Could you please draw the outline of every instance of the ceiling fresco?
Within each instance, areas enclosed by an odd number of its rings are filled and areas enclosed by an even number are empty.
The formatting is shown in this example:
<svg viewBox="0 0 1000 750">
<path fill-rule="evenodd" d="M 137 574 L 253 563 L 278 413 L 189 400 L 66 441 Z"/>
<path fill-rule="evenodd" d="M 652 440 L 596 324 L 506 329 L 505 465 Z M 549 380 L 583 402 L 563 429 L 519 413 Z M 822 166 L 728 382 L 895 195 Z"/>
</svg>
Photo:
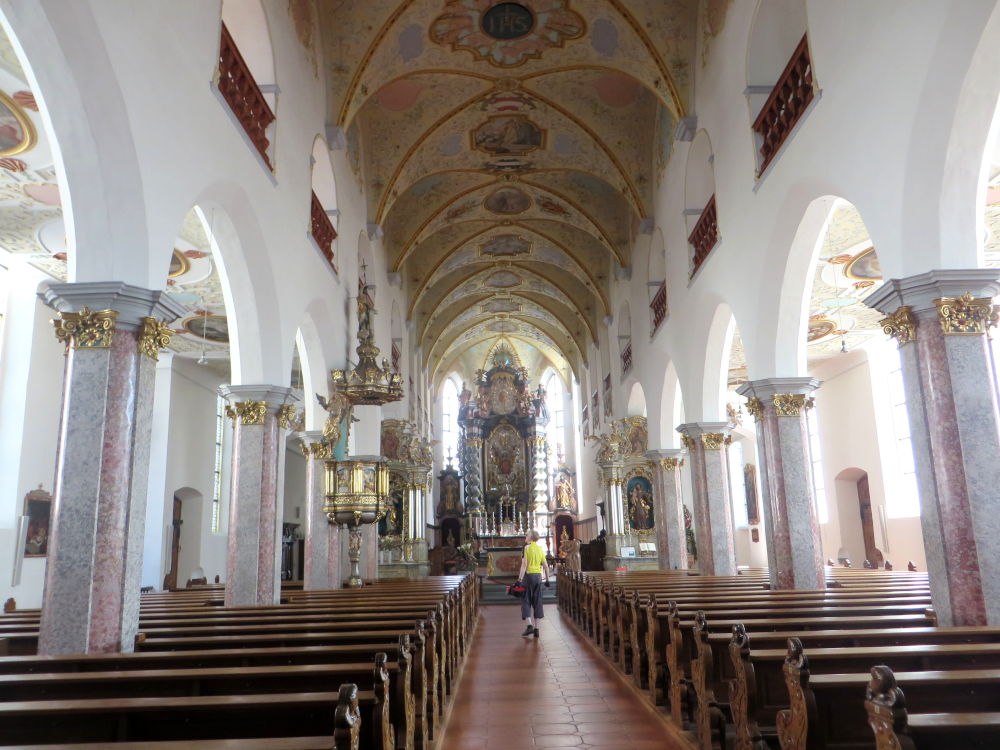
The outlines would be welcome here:
<svg viewBox="0 0 1000 750">
<path fill-rule="evenodd" d="M 482 353 L 467 346 L 476 336 L 493 341 L 498 333 L 519 336 L 520 346 L 535 346 L 544 338 L 557 367 L 578 366 L 608 308 L 608 284 L 615 268 L 630 266 L 630 250 L 647 215 L 676 123 L 687 111 L 698 8 L 697 0 L 375 0 L 362 5 L 319 0 L 320 30 L 330 91 L 328 120 L 346 132 L 349 157 L 364 185 L 369 223 L 381 225 L 390 269 L 400 274 L 409 297 L 408 312 L 431 367 L 464 346 L 471 358 Z M 482 306 L 502 296 L 501 308 Z"/>
</svg>

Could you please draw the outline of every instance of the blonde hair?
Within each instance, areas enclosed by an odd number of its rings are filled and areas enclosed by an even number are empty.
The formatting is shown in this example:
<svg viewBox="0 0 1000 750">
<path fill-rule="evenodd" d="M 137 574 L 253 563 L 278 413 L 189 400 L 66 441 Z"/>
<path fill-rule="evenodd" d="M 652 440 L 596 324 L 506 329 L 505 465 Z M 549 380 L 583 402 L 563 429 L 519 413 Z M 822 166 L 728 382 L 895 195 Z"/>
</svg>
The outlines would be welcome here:
<svg viewBox="0 0 1000 750">
<path fill-rule="evenodd" d="M 538 531 L 533 529 L 533 530 L 528 531 L 532 541 L 534 542 L 539 540 L 540 536 Z"/>
</svg>

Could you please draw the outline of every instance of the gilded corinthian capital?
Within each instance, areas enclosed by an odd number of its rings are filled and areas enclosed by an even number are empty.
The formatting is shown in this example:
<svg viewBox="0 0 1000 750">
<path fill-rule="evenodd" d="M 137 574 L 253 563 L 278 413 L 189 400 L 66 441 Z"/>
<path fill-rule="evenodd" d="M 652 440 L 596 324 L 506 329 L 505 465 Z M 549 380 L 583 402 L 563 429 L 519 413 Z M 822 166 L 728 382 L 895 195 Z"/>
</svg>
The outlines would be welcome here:
<svg viewBox="0 0 1000 750">
<path fill-rule="evenodd" d="M 954 298 L 941 298 L 934 300 L 938 313 L 943 333 L 947 335 L 980 335 L 985 333 L 990 326 L 996 325 L 998 316 L 997 309 L 990 298 L 973 298 L 971 294 L 967 292 L 960 297 Z"/>
<path fill-rule="evenodd" d="M 772 397 L 776 416 L 781 417 L 796 417 L 800 416 L 802 409 L 808 406 L 807 402 L 807 398 L 805 394 L 776 394 Z"/>
<path fill-rule="evenodd" d="M 236 403 L 234 407 L 227 407 L 226 410 L 227 415 L 234 420 L 234 425 L 237 421 L 244 426 L 260 426 L 264 424 L 268 403 L 265 401 L 241 401 Z"/>
<path fill-rule="evenodd" d="M 78 312 L 62 312 L 60 320 L 52 320 L 57 339 L 66 346 L 67 352 L 72 345 L 72 349 L 91 349 L 110 348 L 112 344 L 112 337 L 119 314 L 117 310 L 108 309 L 93 311 L 85 306 Z"/>
<path fill-rule="evenodd" d="M 169 346 L 173 333 L 172 329 L 163 322 L 152 317 L 142 317 L 138 343 L 139 353 L 157 362 L 159 350 Z"/>
<path fill-rule="evenodd" d="M 895 339 L 900 347 L 915 340 L 916 336 L 916 319 L 913 314 L 911 306 L 901 306 L 893 313 L 882 320 L 880 324 L 887 335 Z"/>
</svg>

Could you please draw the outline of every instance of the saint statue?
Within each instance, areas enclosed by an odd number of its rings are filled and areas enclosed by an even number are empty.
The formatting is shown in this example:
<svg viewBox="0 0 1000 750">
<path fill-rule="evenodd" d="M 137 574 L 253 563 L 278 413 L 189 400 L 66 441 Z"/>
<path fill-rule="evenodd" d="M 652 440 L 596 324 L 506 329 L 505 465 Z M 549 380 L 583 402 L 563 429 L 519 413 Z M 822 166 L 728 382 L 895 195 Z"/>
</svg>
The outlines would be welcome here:
<svg viewBox="0 0 1000 750">
<path fill-rule="evenodd" d="M 373 338 L 372 317 L 375 312 L 373 300 L 370 290 L 374 292 L 374 285 L 368 284 L 364 284 L 357 298 L 358 310 L 358 334 L 359 338 L 362 342 L 369 341 Z"/>
<path fill-rule="evenodd" d="M 323 427 L 324 441 L 332 447 L 336 447 L 341 435 L 341 424 L 345 418 L 350 418 L 352 406 L 349 401 L 338 389 L 334 388 L 331 392 L 329 399 L 325 398 L 320 394 L 316 394 L 317 402 L 329 413 Z"/>
</svg>

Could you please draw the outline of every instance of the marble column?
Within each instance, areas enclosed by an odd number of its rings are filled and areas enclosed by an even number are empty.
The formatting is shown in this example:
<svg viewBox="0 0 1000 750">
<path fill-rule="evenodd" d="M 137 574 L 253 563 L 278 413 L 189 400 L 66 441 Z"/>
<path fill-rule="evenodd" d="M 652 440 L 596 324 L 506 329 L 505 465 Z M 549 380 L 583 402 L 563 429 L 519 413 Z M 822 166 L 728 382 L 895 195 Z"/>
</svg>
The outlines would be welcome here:
<svg viewBox="0 0 1000 750">
<path fill-rule="evenodd" d="M 687 553 L 680 468 L 684 465 L 683 449 L 662 449 L 649 451 L 645 455 L 654 462 L 654 484 L 656 513 L 655 517 L 658 554 L 661 569 L 687 569 Z"/>
<path fill-rule="evenodd" d="M 49 549 L 38 645 L 39 654 L 72 654 L 132 651 L 137 629 L 156 362 L 159 350 L 170 342 L 170 329 L 164 325 L 183 314 L 184 308 L 163 293 L 114 282 L 50 284 L 39 296 L 61 315 L 54 323 L 58 340 L 67 345 Z"/>
<path fill-rule="evenodd" d="M 324 509 L 326 500 L 325 471 L 325 461 L 334 458 L 331 446 L 322 442 L 323 432 L 318 430 L 298 433 L 307 462 L 306 475 L 306 509 L 304 589 L 309 590 L 320 590 L 340 588 L 343 575 L 341 560 L 341 526 L 329 522 Z"/>
<path fill-rule="evenodd" d="M 882 321 L 884 331 L 898 341 L 921 508 L 921 523 L 934 607 L 942 625 L 1000 625 L 1000 516 L 997 500 L 1000 483 L 1000 431 L 992 354 L 987 333 L 997 318 L 993 300 L 1000 290 L 997 269 L 935 270 L 909 278 L 889 280 L 863 301 L 889 316 Z"/>
<path fill-rule="evenodd" d="M 728 457 L 725 449 L 729 441 L 729 425 L 725 422 L 684 423 L 677 428 L 688 451 L 691 464 L 698 564 L 700 572 L 707 575 L 735 575 L 736 568 Z"/>
<path fill-rule="evenodd" d="M 825 588 L 822 547 L 815 504 L 806 412 L 812 405 L 811 393 L 820 385 L 819 381 L 806 377 L 770 378 L 747 382 L 736 389 L 739 394 L 748 398 L 748 409 L 755 419 L 757 444 L 760 457 L 760 476 L 765 524 L 768 531 L 767 550 L 771 589 L 808 589 Z"/>
<path fill-rule="evenodd" d="M 626 521 L 624 509 L 624 468 L 622 464 L 617 462 L 603 462 L 599 464 L 601 475 L 601 481 L 604 491 L 605 514 L 607 525 L 607 540 L 606 559 L 620 557 L 621 547 L 625 546 L 624 537 L 626 530 Z M 616 568 L 618 563 L 610 559 L 609 564 L 613 563 Z"/>
<path fill-rule="evenodd" d="M 465 441 L 465 452 L 461 462 L 461 470 L 463 475 L 465 491 L 464 493 L 466 509 L 471 513 L 478 513 L 483 511 L 482 470 L 482 419 L 470 419 L 466 426 Z"/>
<path fill-rule="evenodd" d="M 278 603 L 280 592 L 280 552 L 281 512 L 279 491 L 284 447 L 283 426 L 278 423 L 284 420 L 285 430 L 288 426 L 285 407 L 292 407 L 295 398 L 290 388 L 268 385 L 223 385 L 219 391 L 228 402 L 227 413 L 234 422 L 225 597 L 225 606 L 252 606 Z"/>
</svg>

